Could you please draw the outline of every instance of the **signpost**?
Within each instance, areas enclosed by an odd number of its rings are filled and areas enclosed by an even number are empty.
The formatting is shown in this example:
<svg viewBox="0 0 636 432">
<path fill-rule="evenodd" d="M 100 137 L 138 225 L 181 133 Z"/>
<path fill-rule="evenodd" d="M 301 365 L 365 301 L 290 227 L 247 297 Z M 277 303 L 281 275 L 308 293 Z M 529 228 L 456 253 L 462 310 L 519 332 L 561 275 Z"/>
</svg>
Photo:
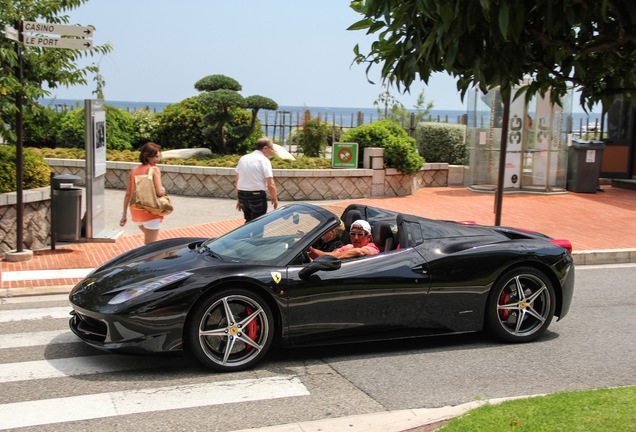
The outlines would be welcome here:
<svg viewBox="0 0 636 432">
<path fill-rule="evenodd" d="M 73 25 L 65 25 L 50 23 L 41 23 L 29 21 L 23 21 L 23 32 L 36 33 L 43 33 L 74 36 L 81 37 L 92 37 L 93 35 L 94 28 L 90 26 L 86 27 Z"/>
<path fill-rule="evenodd" d="M 4 30 L 6 39 L 7 38 L 15 41 L 19 41 L 19 31 L 9 25 L 5 25 Z"/>
<path fill-rule="evenodd" d="M 23 41 L 24 45 L 51 48 L 80 49 L 88 50 L 93 48 L 92 40 L 78 39 L 60 38 L 40 36 L 31 36 L 23 35 Z"/>
<path fill-rule="evenodd" d="M 20 21 L 16 27 L 5 25 L 4 29 L 5 37 L 16 42 L 16 53 L 18 60 L 16 74 L 21 85 L 23 84 L 23 62 L 21 45 L 48 48 L 79 49 L 88 50 L 93 48 L 92 40 L 85 38 L 92 37 L 94 28 L 90 27 L 64 25 L 51 23 L 40 23 L 29 21 Z M 22 103 L 24 95 L 19 91 L 16 95 L 16 106 L 17 110 L 16 117 L 16 181 L 17 185 L 16 196 L 16 223 L 17 227 L 16 238 L 16 250 L 6 254 L 7 261 L 25 261 L 32 258 L 32 251 L 23 251 L 23 190 L 22 186 L 23 180 L 22 166 L 23 162 L 23 116 Z M 44 36 L 41 34 L 52 34 L 71 37 L 54 37 Z"/>
</svg>

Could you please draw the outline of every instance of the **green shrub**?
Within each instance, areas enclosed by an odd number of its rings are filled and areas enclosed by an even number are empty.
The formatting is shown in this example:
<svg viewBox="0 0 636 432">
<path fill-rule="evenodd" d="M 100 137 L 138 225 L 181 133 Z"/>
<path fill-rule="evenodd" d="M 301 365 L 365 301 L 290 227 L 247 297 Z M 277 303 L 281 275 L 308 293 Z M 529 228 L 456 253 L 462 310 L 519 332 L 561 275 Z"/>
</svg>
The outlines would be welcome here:
<svg viewBox="0 0 636 432">
<path fill-rule="evenodd" d="M 394 168 L 401 172 L 411 174 L 417 172 L 425 162 L 418 154 L 414 139 L 408 136 L 408 133 L 399 125 L 389 120 L 381 120 L 365 125 L 361 125 L 344 133 L 340 140 L 344 142 L 357 142 L 359 145 L 359 159 L 358 166 L 362 166 L 364 151 L 364 147 L 380 147 L 385 148 L 385 162 L 386 166 Z"/>
<path fill-rule="evenodd" d="M 135 110 L 132 115 L 133 121 L 133 132 L 131 140 L 132 147 L 136 149 L 140 149 L 142 145 L 148 142 L 158 142 L 157 131 L 159 125 L 158 114 L 154 113 L 148 109 Z"/>
<path fill-rule="evenodd" d="M 105 105 L 106 115 L 106 131 L 107 149 L 118 150 L 132 149 L 132 139 L 134 135 L 134 120 L 132 114 L 131 114 L 125 110 L 112 106 Z"/>
<path fill-rule="evenodd" d="M 421 167 L 425 164 L 425 159 L 420 156 L 416 150 L 414 141 L 407 140 L 394 137 L 387 143 L 384 149 L 384 159 L 387 166 L 393 167 L 405 174 L 414 174 L 418 172 Z"/>
<path fill-rule="evenodd" d="M 416 141 L 419 152 L 427 161 L 434 162 L 443 162 L 455 165 L 465 165 L 468 161 L 468 151 L 466 146 L 464 137 L 465 133 L 465 126 L 461 125 L 426 122 L 420 122 L 416 128 Z"/>
<path fill-rule="evenodd" d="M 119 150 L 132 149 L 131 139 L 134 129 L 134 123 L 132 115 L 124 110 L 116 107 L 105 105 L 106 117 L 106 145 L 107 149 L 115 149 Z M 60 122 L 56 135 L 57 146 L 71 148 L 85 148 L 85 143 L 84 108 L 66 112 Z"/>
<path fill-rule="evenodd" d="M 329 129 L 327 124 L 318 117 L 312 119 L 307 113 L 303 123 L 294 135 L 293 140 L 298 150 L 304 155 L 308 157 L 324 157 L 328 143 L 327 139 L 329 134 Z"/>
<path fill-rule="evenodd" d="M 163 150 L 178 148 L 212 148 L 212 143 L 210 139 L 205 137 L 203 133 L 203 122 L 204 110 L 198 102 L 198 97 L 194 96 L 183 100 L 174 104 L 167 105 L 162 112 L 157 114 L 158 125 L 157 126 L 157 139 L 155 142 L 161 146 Z"/>
<path fill-rule="evenodd" d="M 50 184 L 50 177 L 51 169 L 41 156 L 26 147 L 23 151 L 23 189 L 30 189 L 44 187 Z M 11 145 L 2 145 L 0 148 L 0 193 L 12 192 L 17 190 L 16 156 L 16 148 Z"/>
</svg>

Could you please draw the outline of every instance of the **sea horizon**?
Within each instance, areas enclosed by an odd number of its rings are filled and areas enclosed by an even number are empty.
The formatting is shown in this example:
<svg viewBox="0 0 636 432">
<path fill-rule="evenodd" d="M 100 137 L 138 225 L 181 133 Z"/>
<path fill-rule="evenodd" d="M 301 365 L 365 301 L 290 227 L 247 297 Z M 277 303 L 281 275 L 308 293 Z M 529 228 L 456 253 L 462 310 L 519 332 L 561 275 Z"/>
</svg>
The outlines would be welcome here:
<svg viewBox="0 0 636 432">
<path fill-rule="evenodd" d="M 349 107 L 327 106 L 289 105 L 279 105 L 278 111 L 303 111 L 308 110 L 312 112 L 315 111 L 345 113 L 361 111 L 362 112 L 378 112 L 378 107 Z M 180 102 L 144 101 L 129 101 L 111 100 L 105 99 L 105 103 L 114 106 L 124 109 L 128 108 L 133 109 L 144 109 L 148 108 L 152 110 L 161 111 L 167 106 Z M 40 101 L 46 102 L 46 104 L 74 106 L 83 106 L 84 100 L 76 99 L 44 98 Z M 466 114 L 467 109 L 438 109 L 434 108 L 429 111 L 435 115 L 442 113 Z M 601 113 L 586 113 L 583 111 L 572 111 L 572 115 L 579 116 L 579 115 L 594 118 L 600 118 Z M 417 111 L 413 108 L 406 108 L 413 113 Z"/>
</svg>

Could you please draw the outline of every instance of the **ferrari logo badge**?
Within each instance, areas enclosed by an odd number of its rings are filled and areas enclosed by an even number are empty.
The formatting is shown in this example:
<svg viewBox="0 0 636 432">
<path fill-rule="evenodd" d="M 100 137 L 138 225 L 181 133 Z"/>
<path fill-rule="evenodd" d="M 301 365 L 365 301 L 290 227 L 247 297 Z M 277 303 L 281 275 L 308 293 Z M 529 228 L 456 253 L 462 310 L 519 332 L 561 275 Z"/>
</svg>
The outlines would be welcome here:
<svg viewBox="0 0 636 432">
<path fill-rule="evenodd" d="M 277 284 L 281 282 L 282 277 L 280 272 L 271 272 L 271 274 L 273 281 Z"/>
</svg>

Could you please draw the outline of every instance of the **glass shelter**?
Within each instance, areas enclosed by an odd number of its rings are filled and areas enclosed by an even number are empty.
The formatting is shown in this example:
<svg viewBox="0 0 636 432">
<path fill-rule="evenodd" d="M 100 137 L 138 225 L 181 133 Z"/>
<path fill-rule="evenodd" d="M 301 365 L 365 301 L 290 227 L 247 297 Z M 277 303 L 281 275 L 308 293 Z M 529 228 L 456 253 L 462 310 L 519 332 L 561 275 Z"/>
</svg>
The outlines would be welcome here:
<svg viewBox="0 0 636 432">
<path fill-rule="evenodd" d="M 566 191 L 568 143 L 572 126 L 572 90 L 567 94 L 561 106 L 551 103 L 549 92 L 543 96 L 537 95 L 526 104 L 524 93 L 514 100 L 514 95 L 520 88 L 515 87 L 510 108 L 504 183 L 504 191 L 533 192 L 562 192 Z M 499 166 L 503 111 L 501 96 L 497 88 L 485 94 L 476 89 L 467 93 L 468 104 L 466 137 L 470 161 L 464 177 L 465 184 L 469 189 L 477 191 L 495 191 L 497 183 Z"/>
</svg>

